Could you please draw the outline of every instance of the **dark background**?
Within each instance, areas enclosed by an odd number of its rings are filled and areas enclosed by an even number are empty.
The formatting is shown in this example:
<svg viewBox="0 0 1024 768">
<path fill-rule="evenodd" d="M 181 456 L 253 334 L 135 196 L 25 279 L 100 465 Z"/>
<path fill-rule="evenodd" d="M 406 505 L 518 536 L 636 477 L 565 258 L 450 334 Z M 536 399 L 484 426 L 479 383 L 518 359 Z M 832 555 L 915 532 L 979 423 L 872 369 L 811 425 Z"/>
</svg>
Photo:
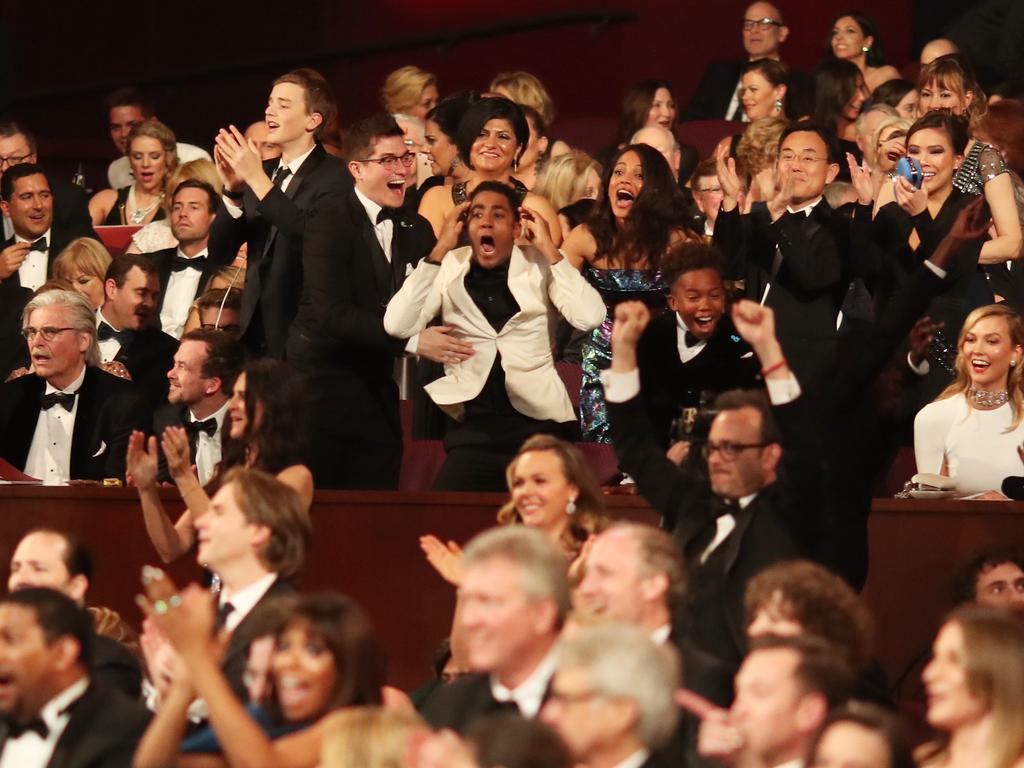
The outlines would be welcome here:
<svg viewBox="0 0 1024 768">
<path fill-rule="evenodd" d="M 324 72 L 335 86 L 343 123 L 348 123 L 379 107 L 378 90 L 388 71 L 411 62 L 438 75 L 442 94 L 466 87 L 483 88 L 498 71 L 523 68 L 539 76 L 553 95 L 566 131 L 572 122 L 600 115 L 614 121 L 624 89 L 637 78 L 658 77 L 670 80 L 685 105 L 708 61 L 740 58 L 743 54 L 739 26 L 746 3 L 741 0 L 696 3 L 673 0 L 521 0 L 513 4 L 471 0 L 381 0 L 352 3 L 314 2 L 174 4 L 154 1 L 50 3 L 4 0 L 0 14 L 0 108 L 38 134 L 42 160 L 62 174 L 84 160 L 90 185 L 100 183 L 102 166 L 114 157 L 101 98 L 117 85 L 149 83 L 158 97 L 158 115 L 185 141 L 209 148 L 216 129 L 233 121 L 241 126 L 261 117 L 270 81 L 283 71 L 309 63 Z M 968 3 L 934 0 L 919 8 L 920 0 L 862 0 L 859 7 L 875 19 L 890 62 L 899 67 L 915 56 L 922 40 L 934 35 Z M 780 5 L 791 31 L 783 50 L 788 64 L 810 70 L 822 54 L 831 20 L 846 4 L 783 0 Z M 629 19 L 606 24 L 570 20 L 574 14 L 594 18 L 600 11 Z M 508 33 L 494 30 L 509 22 L 521 28 Z M 557 26 L 529 30 L 561 17 Z M 490 35 L 471 32 L 489 27 Z"/>
</svg>

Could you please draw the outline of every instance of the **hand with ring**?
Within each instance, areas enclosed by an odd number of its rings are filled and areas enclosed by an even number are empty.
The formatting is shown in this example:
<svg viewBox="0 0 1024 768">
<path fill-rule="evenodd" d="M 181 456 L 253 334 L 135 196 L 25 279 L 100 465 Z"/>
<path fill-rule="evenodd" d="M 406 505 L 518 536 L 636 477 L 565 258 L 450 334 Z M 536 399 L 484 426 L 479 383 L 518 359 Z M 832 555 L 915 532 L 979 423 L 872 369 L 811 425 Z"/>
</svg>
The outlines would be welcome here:
<svg viewBox="0 0 1024 768">
<path fill-rule="evenodd" d="M 193 583 L 180 592 L 168 575 L 159 568 L 144 566 L 142 574 L 143 593 L 136 597 L 137 602 L 144 612 L 171 643 L 186 662 L 197 654 L 217 654 L 213 633 L 215 615 L 212 597 L 208 591 Z"/>
</svg>

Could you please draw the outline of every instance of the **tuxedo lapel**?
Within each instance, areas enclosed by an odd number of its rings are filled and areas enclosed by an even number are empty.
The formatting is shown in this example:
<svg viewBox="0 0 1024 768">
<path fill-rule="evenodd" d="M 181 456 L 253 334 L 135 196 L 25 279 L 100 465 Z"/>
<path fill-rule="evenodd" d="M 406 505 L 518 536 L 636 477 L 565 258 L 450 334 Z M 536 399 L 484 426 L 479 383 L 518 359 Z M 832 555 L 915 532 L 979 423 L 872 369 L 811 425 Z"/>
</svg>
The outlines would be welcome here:
<svg viewBox="0 0 1024 768">
<path fill-rule="evenodd" d="M 72 477 L 80 477 L 88 474 L 83 471 L 92 458 L 94 453 L 102 447 L 98 445 L 93 445 L 93 428 L 96 422 L 100 399 L 97 390 L 99 383 L 97 370 L 87 366 L 84 381 L 79 391 L 70 454 L 70 471 Z"/>
<path fill-rule="evenodd" d="M 508 287 L 519 307 L 519 311 L 512 316 L 501 331 L 515 327 L 524 316 L 536 308 L 537 302 L 537 290 L 531 283 L 532 271 L 529 263 L 518 246 L 514 246 L 510 259 L 508 275 Z"/>
</svg>

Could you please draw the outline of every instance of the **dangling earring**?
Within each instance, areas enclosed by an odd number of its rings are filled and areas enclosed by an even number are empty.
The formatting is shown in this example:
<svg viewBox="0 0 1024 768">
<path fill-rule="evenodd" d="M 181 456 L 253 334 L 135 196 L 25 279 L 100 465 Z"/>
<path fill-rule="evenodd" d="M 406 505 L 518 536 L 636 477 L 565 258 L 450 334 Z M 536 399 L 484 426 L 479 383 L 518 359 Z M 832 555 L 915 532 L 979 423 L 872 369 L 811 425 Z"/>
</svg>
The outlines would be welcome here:
<svg viewBox="0 0 1024 768">
<path fill-rule="evenodd" d="M 774 110 L 776 114 L 781 113 L 783 107 L 783 103 L 781 99 L 776 99 L 774 103 Z"/>
<path fill-rule="evenodd" d="M 517 172 L 519 167 L 519 162 L 518 158 L 514 158 L 512 165 L 512 168 L 513 172 Z"/>
<path fill-rule="evenodd" d="M 450 164 L 450 172 L 456 169 L 462 165 L 461 157 L 455 156 L 452 160 Z"/>
<path fill-rule="evenodd" d="M 570 516 L 574 515 L 577 509 L 575 499 L 570 498 L 566 504 L 565 510 L 567 515 Z"/>
</svg>

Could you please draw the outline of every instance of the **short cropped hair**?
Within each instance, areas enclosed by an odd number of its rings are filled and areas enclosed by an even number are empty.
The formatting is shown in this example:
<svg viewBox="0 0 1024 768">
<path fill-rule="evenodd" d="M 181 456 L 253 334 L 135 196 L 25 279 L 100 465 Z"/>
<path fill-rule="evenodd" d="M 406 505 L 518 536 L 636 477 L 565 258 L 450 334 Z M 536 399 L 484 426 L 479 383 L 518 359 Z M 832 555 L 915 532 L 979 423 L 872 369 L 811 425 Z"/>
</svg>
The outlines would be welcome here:
<svg viewBox="0 0 1024 768">
<path fill-rule="evenodd" d="M 557 626 L 561 626 L 571 607 L 566 558 L 542 532 L 523 526 L 511 526 L 490 529 L 474 537 L 466 547 L 463 557 L 463 568 L 468 569 L 495 559 L 505 559 L 518 566 L 521 574 L 520 582 L 524 593 L 534 601 L 551 599 L 557 607 Z"/>
<path fill-rule="evenodd" d="M 96 316 L 95 311 L 84 296 L 72 290 L 51 290 L 35 295 L 26 305 L 22 314 L 22 328 L 27 328 L 32 312 L 38 309 L 53 306 L 65 306 L 68 310 L 68 325 L 77 332 L 87 334 L 91 340 L 85 355 L 86 365 L 99 366 L 102 359 L 96 336 Z"/>
<path fill-rule="evenodd" d="M 217 209 L 219 202 L 220 195 L 211 185 L 199 179 L 190 178 L 182 181 L 175 186 L 172 193 L 172 206 L 174 200 L 181 191 L 185 189 L 198 189 L 206 193 L 208 200 L 207 207 L 208 213 L 214 213 Z"/>
<path fill-rule="evenodd" d="M 747 390 L 733 389 L 720 394 L 716 399 L 714 405 L 717 411 L 739 410 L 745 408 L 751 408 L 757 410 L 761 415 L 761 428 L 760 441 L 767 443 L 782 443 L 782 436 L 773 413 L 770 402 L 766 393 L 760 390 Z"/>
<path fill-rule="evenodd" d="M 41 534 L 59 537 L 64 543 L 63 561 L 70 577 L 81 575 L 91 582 L 93 571 L 93 565 L 91 553 L 85 545 L 75 536 L 71 532 L 45 527 L 38 527 L 30 530 L 21 537 L 21 541 L 33 534 Z"/>
<path fill-rule="evenodd" d="M 327 126 L 333 123 L 337 115 L 336 101 L 328 82 L 321 73 L 311 68 L 300 68 L 282 75 L 273 81 L 273 86 L 285 83 L 295 84 L 303 89 L 306 109 L 307 114 L 319 113 L 323 119 L 314 132 L 315 138 L 320 139 Z"/>
<path fill-rule="evenodd" d="M 977 552 L 958 570 L 953 583 L 953 598 L 956 605 L 973 603 L 977 601 L 977 583 L 980 576 L 995 567 L 1002 564 L 1011 563 L 1024 570 L 1024 546 L 999 544 L 986 547 Z"/>
<path fill-rule="evenodd" d="M 199 297 L 197 305 L 199 310 L 211 309 L 218 309 L 223 305 L 225 309 L 240 311 L 241 305 L 241 289 L 237 288 L 209 288 Z M 225 293 L 227 296 L 225 300 Z"/>
<path fill-rule="evenodd" d="M 155 102 L 151 95 L 136 87 L 123 87 L 110 92 L 104 101 L 109 109 L 126 106 L 138 106 L 144 118 L 152 118 L 155 114 Z"/>
<path fill-rule="evenodd" d="M 719 249 L 712 245 L 692 242 L 685 242 L 673 247 L 663 260 L 661 269 L 665 282 L 671 288 L 681 276 L 693 271 L 708 269 L 715 271 L 721 277 L 724 267 L 724 259 Z"/>
<path fill-rule="evenodd" d="M 584 627 L 557 645 L 557 670 L 580 669 L 587 675 L 590 690 L 597 696 L 632 700 L 638 709 L 635 735 L 646 748 L 655 750 L 667 743 L 675 729 L 679 714 L 674 696 L 680 677 L 678 656 L 671 645 L 657 646 L 640 628 L 619 624 Z"/>
<path fill-rule="evenodd" d="M 469 196 L 470 206 L 478 194 L 486 192 L 498 193 L 507 199 L 510 209 L 515 216 L 518 216 L 519 203 L 517 199 L 515 191 L 511 185 L 499 181 L 489 180 L 478 183 Z"/>
<path fill-rule="evenodd" d="M 809 132 L 817 134 L 825 144 L 828 164 L 839 163 L 840 153 L 838 142 L 831 131 L 810 120 L 802 120 L 792 124 L 783 131 L 779 143 L 780 147 L 790 135 L 800 132 Z"/>
<path fill-rule="evenodd" d="M 19 179 L 34 175 L 40 175 L 47 176 L 41 166 L 33 163 L 22 163 L 7 169 L 0 180 L 0 199 L 9 203 L 14 191 L 15 182 Z"/>
<path fill-rule="evenodd" d="M 153 264 L 145 255 L 124 253 L 113 258 L 105 274 L 105 280 L 113 280 L 118 288 L 123 288 L 128 273 L 134 268 L 138 268 L 146 275 L 156 275 L 157 271 Z"/>
<path fill-rule="evenodd" d="M 390 114 L 379 113 L 356 122 L 348 129 L 345 141 L 344 152 L 345 158 L 350 161 L 363 161 L 373 153 L 375 146 L 380 139 L 390 137 L 400 137 L 404 135 L 401 128 Z"/>
<path fill-rule="evenodd" d="M 182 335 L 181 342 L 192 341 L 203 343 L 206 348 L 206 357 L 202 363 L 201 374 L 204 378 L 217 378 L 221 380 L 221 389 L 226 394 L 230 394 L 239 375 L 245 364 L 245 350 L 240 341 L 220 330 L 203 328 L 197 328 Z"/>
<path fill-rule="evenodd" d="M 259 554 L 259 559 L 266 568 L 284 578 L 294 577 L 302 567 L 311 539 L 311 520 L 307 509 L 297 492 L 266 472 L 236 466 L 229 470 L 223 478 L 222 485 L 233 484 L 235 498 L 244 517 L 252 524 L 267 526 L 270 531 L 270 538 Z"/>
<path fill-rule="evenodd" d="M 32 610 L 41 629 L 47 644 L 51 645 L 62 637 L 68 636 L 75 640 L 79 647 L 78 662 L 81 667 L 89 670 L 92 660 L 92 639 L 93 627 L 91 618 L 86 609 L 77 605 L 72 599 L 60 592 L 49 588 L 32 587 L 14 591 L 0 597 L 0 605 L 14 605 Z"/>
<path fill-rule="evenodd" d="M 792 650 L 800 658 L 793 673 L 805 694 L 816 693 L 823 695 L 830 709 L 845 703 L 852 694 L 854 686 L 854 674 L 836 649 L 822 639 L 805 635 L 786 637 L 769 635 L 753 639 L 748 656 L 758 651 L 777 650 Z"/>
<path fill-rule="evenodd" d="M 18 123 L 13 121 L 0 121 L 0 137 L 5 138 L 10 138 L 19 134 L 23 136 L 31 154 L 37 154 L 37 143 L 34 135 Z"/>
</svg>

